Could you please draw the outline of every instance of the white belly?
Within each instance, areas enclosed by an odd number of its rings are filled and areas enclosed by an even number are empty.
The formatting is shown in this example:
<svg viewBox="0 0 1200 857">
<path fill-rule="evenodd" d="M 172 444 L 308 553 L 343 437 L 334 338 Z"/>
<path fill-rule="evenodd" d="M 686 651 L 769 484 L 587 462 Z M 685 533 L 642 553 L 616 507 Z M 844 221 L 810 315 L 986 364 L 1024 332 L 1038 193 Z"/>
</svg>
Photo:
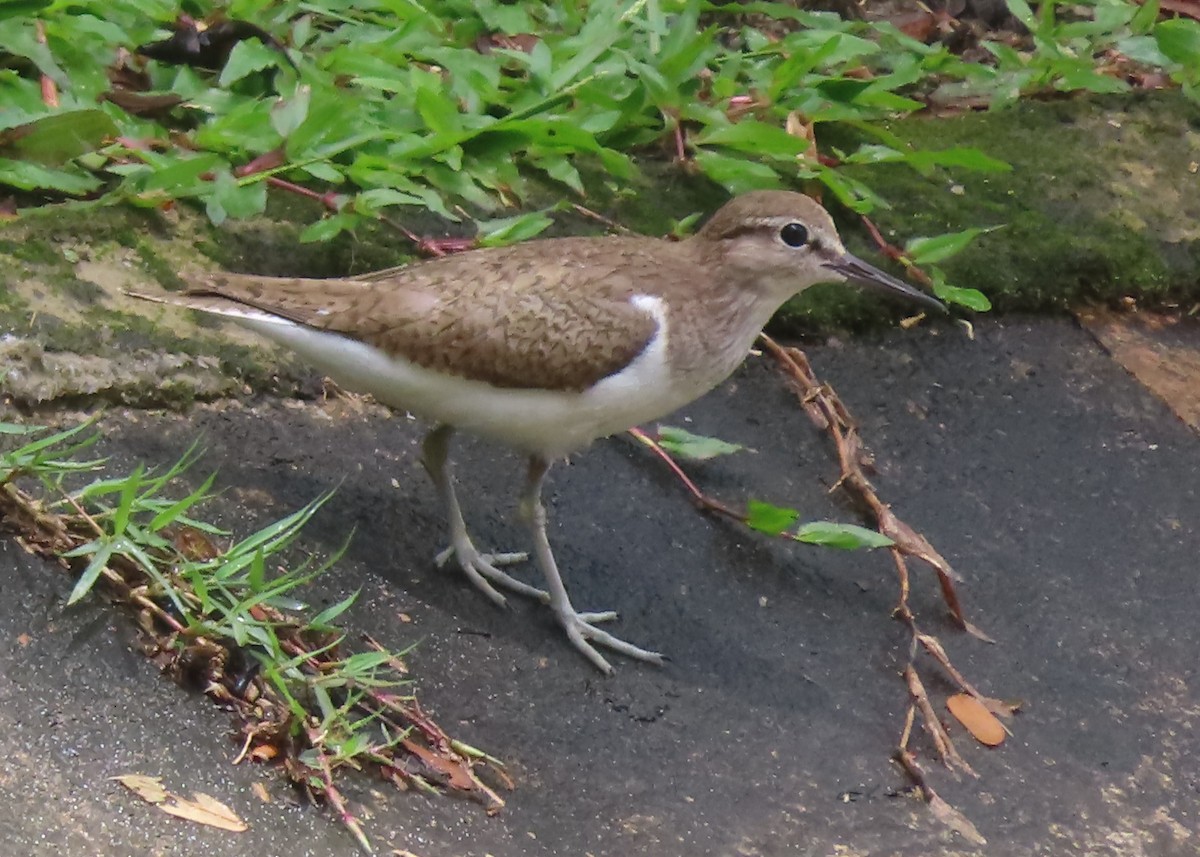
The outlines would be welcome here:
<svg viewBox="0 0 1200 857">
<path fill-rule="evenodd" d="M 440 374 L 341 335 L 320 331 L 268 316 L 229 314 L 238 322 L 291 349 L 348 390 L 370 394 L 381 403 L 482 436 L 495 439 L 522 451 L 554 457 L 579 449 L 599 437 L 610 435 L 662 416 L 695 399 L 724 378 L 693 378 L 682 384 L 672 383 L 666 367 L 666 324 L 657 298 L 636 298 L 660 321 L 659 334 L 628 367 L 580 393 L 533 389 L 494 388 L 484 383 Z"/>
</svg>

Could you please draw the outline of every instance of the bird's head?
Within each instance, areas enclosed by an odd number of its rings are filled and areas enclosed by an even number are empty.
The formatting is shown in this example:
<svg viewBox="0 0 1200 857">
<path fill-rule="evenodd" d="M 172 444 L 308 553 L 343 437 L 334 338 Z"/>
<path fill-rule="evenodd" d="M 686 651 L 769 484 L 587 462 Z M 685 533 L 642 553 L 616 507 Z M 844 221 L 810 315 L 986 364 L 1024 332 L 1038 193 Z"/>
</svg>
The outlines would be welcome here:
<svg viewBox="0 0 1200 857">
<path fill-rule="evenodd" d="M 935 298 L 897 279 L 847 252 L 827 211 L 811 197 L 788 191 L 755 191 L 738 196 L 719 209 L 695 237 L 718 256 L 720 262 L 743 280 L 763 289 L 780 302 L 812 285 L 825 282 L 852 282 L 912 300 L 943 312 L 945 306 Z"/>
</svg>

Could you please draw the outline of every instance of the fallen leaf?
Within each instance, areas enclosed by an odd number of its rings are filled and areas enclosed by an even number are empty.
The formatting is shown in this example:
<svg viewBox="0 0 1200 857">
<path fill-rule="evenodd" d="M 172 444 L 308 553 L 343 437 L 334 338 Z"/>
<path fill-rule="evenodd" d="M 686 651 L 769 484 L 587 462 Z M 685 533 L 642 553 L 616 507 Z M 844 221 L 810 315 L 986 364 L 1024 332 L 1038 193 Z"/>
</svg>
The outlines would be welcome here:
<svg viewBox="0 0 1200 857">
<path fill-rule="evenodd" d="M 174 802 L 159 805 L 160 809 L 169 814 L 213 827 L 234 832 L 240 832 L 247 829 L 247 825 L 228 807 L 210 796 L 200 793 L 194 793 L 192 801 L 174 795 L 170 796 Z"/>
<path fill-rule="evenodd" d="M 233 832 L 240 832 L 247 829 L 247 825 L 227 806 L 208 795 L 197 793 L 189 800 L 169 792 L 163 787 L 161 778 L 135 774 L 112 777 L 148 803 L 156 806 L 163 812 L 213 827 Z"/>
<path fill-rule="evenodd" d="M 1002 723 L 984 704 L 968 694 L 960 693 L 947 698 L 946 704 L 949 711 L 967 730 L 979 742 L 987 746 L 997 746 L 1005 740 L 1007 733 Z"/>
<path fill-rule="evenodd" d="M 269 761 L 275 758 L 278 754 L 278 747 L 270 744 L 260 744 L 252 749 L 249 754 L 249 757 L 258 761 Z"/>
<path fill-rule="evenodd" d="M 465 791 L 475 790 L 475 783 L 468 773 L 469 769 L 462 763 L 447 758 L 411 740 L 406 740 L 402 743 L 408 751 L 419 758 L 429 770 L 446 776 L 450 787 Z"/>
<path fill-rule="evenodd" d="M 271 803 L 271 798 L 265 786 L 260 782 L 254 782 L 251 787 L 251 791 L 258 799 L 264 803 Z"/>
<path fill-rule="evenodd" d="M 167 800 L 168 794 L 162 785 L 161 778 L 133 774 L 111 778 L 117 781 L 147 802 L 153 804 L 161 804 Z"/>
</svg>

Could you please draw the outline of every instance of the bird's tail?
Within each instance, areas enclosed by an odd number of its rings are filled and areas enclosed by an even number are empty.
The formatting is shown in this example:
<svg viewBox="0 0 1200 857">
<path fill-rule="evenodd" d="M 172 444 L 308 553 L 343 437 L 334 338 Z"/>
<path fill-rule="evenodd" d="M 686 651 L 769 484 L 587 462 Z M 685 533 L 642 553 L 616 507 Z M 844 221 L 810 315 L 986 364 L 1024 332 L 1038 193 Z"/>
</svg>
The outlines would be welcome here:
<svg viewBox="0 0 1200 857">
<path fill-rule="evenodd" d="M 127 296 L 164 305 L 171 305 L 238 320 L 286 324 L 292 323 L 280 316 L 247 306 L 232 299 L 218 296 L 163 292 L 154 294 L 134 291 L 124 291 Z"/>
</svg>

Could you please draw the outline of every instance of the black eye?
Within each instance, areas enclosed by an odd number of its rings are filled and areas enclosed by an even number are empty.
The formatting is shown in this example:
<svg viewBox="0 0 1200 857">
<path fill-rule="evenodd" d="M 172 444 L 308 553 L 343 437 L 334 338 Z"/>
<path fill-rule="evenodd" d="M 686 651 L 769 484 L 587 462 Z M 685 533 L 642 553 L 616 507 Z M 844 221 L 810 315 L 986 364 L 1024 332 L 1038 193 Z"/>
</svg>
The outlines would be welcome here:
<svg viewBox="0 0 1200 857">
<path fill-rule="evenodd" d="M 782 227 L 780 231 L 780 238 L 787 245 L 794 248 L 798 248 L 803 246 L 808 243 L 809 235 L 807 228 L 799 222 L 791 222 Z"/>
</svg>

